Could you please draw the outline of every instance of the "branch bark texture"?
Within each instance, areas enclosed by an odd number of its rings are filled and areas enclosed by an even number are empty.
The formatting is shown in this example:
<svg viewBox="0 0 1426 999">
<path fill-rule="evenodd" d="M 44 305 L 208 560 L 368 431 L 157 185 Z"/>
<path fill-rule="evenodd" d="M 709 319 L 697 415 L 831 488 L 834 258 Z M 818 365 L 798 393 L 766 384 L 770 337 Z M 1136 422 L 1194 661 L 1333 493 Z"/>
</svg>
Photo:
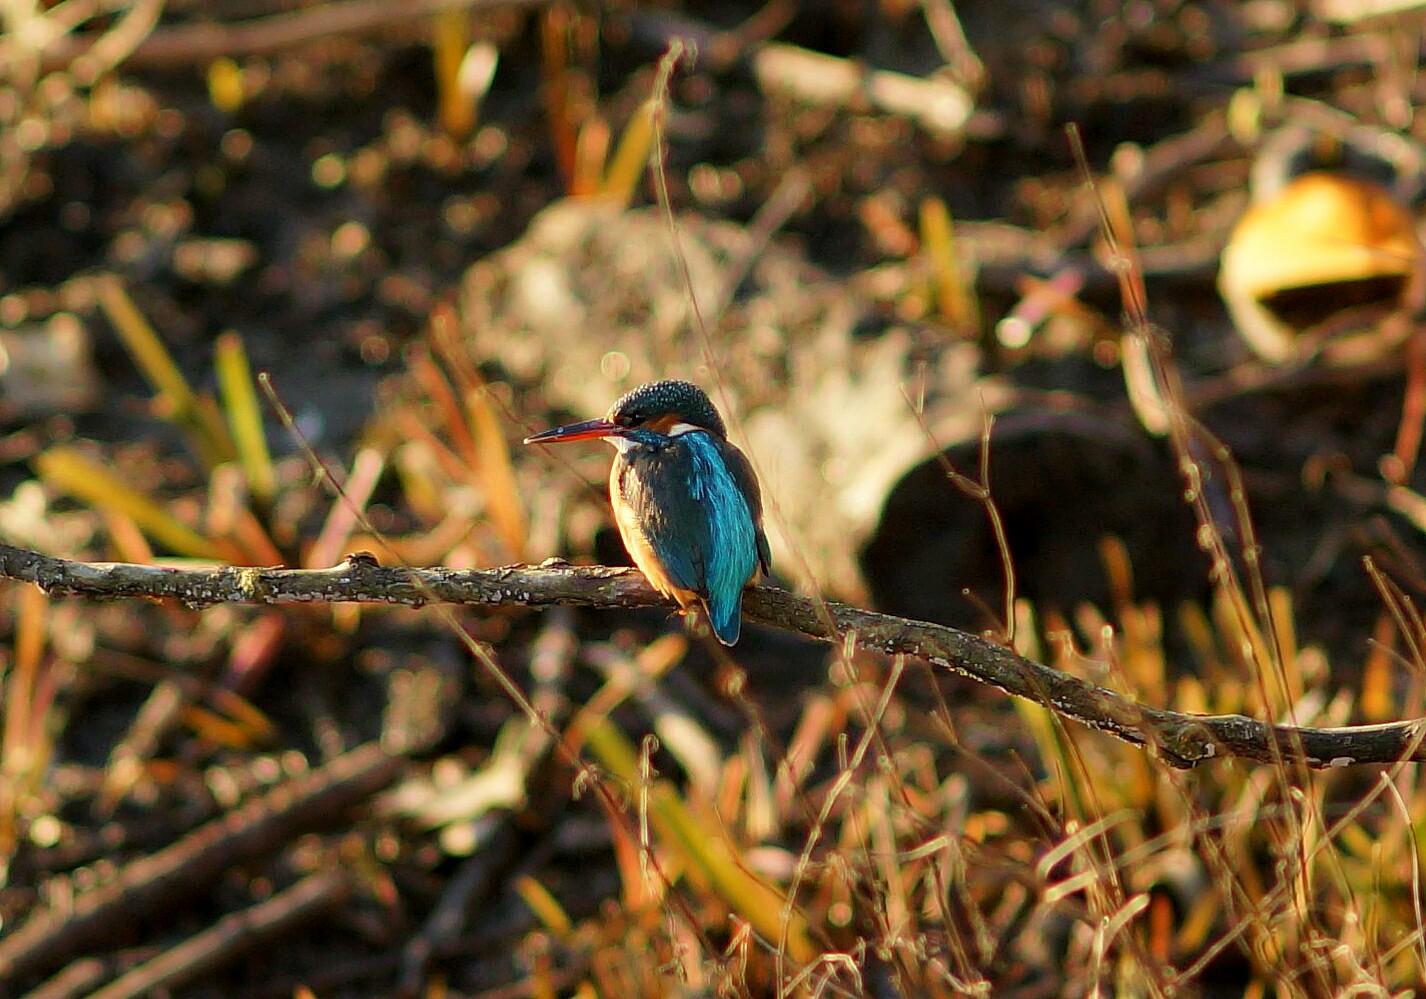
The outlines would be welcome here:
<svg viewBox="0 0 1426 999">
<path fill-rule="evenodd" d="M 1240 715 L 1194 715 L 1147 706 L 1094 683 L 1034 661 L 985 638 L 948 627 L 876 613 L 834 603 L 817 603 L 780 589 L 756 586 L 745 593 L 744 611 L 748 619 L 822 640 L 840 641 L 850 634 L 860 648 L 915 657 L 1046 706 L 1060 715 L 1150 749 L 1171 766 L 1187 769 L 1216 758 L 1233 757 L 1263 762 L 1287 762 L 1320 768 L 1426 760 L 1426 719 L 1339 728 L 1318 728 L 1275 725 Z M 535 607 L 565 605 L 612 609 L 661 605 L 664 601 L 635 569 L 575 565 L 560 561 L 474 570 L 382 566 L 369 554 L 352 555 L 335 567 L 314 570 L 240 567 L 182 569 L 122 563 L 90 563 L 65 560 L 0 544 L 0 576 L 34 583 L 51 595 L 109 599 L 173 599 L 195 608 L 219 603 L 265 604 L 367 602 L 420 606 L 430 603 Z"/>
</svg>

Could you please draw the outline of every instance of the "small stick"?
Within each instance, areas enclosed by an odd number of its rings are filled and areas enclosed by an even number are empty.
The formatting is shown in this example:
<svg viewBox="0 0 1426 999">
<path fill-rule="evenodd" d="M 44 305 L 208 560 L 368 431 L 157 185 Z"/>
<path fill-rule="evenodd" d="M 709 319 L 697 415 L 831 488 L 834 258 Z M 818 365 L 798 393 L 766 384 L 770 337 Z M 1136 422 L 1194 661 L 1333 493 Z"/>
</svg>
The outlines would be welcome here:
<svg viewBox="0 0 1426 999">
<path fill-rule="evenodd" d="M 333 907 L 349 894 L 352 886 L 351 876 L 344 868 L 338 867 L 310 875 L 279 894 L 246 910 L 228 914 L 212 926 L 139 966 L 90 995 L 88 999 L 134 999 L 183 985 L 231 961 L 239 955 L 293 927 L 300 925 L 314 914 Z"/>
<path fill-rule="evenodd" d="M 165 849 L 127 864 L 111 882 L 79 895 L 66 905 L 40 908 L 0 943 L 0 981 L 14 981 L 48 970 L 118 935 L 138 917 L 168 908 L 219 878 L 229 867 L 271 851 L 362 802 L 397 779 L 406 762 L 374 742 L 355 749 L 312 772 L 280 784 L 259 797 L 206 824 Z"/>
<path fill-rule="evenodd" d="M 413 997 L 426 994 L 430 965 L 440 952 L 466 934 L 474 901 L 487 897 L 497 880 L 506 878 L 520 846 L 520 837 L 508 815 L 501 815 L 481 842 L 477 852 L 463 861 L 447 882 L 435 907 L 419 931 L 406 942 L 401 952 L 401 973 L 396 995 Z"/>
<path fill-rule="evenodd" d="M 97 958 L 84 958 L 73 962 L 32 992 L 26 994 L 22 999 L 82 999 L 91 995 L 92 991 L 111 974 L 106 962 Z"/>
</svg>

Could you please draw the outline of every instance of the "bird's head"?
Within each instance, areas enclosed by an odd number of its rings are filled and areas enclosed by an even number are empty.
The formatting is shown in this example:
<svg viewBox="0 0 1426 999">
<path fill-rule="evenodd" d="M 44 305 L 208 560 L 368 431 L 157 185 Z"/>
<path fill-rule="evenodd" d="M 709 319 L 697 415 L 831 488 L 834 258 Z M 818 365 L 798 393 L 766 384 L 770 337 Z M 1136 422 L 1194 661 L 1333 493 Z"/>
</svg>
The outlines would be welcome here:
<svg viewBox="0 0 1426 999">
<path fill-rule="evenodd" d="M 632 444 L 658 445 L 682 434 L 700 430 L 709 432 L 721 439 L 726 438 L 726 429 L 722 419 L 706 393 L 692 383 L 678 380 L 663 380 L 639 386 L 620 398 L 603 418 L 563 426 L 528 437 L 524 443 L 557 443 L 601 437 L 620 447 Z"/>
</svg>

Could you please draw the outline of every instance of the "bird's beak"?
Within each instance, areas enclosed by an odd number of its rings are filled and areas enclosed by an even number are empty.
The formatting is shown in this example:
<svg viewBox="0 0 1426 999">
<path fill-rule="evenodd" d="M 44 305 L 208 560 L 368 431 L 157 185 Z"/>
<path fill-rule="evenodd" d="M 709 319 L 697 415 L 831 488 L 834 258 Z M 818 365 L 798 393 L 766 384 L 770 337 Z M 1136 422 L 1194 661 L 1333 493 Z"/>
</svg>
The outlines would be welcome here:
<svg viewBox="0 0 1426 999">
<path fill-rule="evenodd" d="M 557 443 L 622 435 L 624 431 L 622 427 L 605 419 L 593 419 L 556 428 L 539 433 L 524 439 L 524 444 Z"/>
</svg>

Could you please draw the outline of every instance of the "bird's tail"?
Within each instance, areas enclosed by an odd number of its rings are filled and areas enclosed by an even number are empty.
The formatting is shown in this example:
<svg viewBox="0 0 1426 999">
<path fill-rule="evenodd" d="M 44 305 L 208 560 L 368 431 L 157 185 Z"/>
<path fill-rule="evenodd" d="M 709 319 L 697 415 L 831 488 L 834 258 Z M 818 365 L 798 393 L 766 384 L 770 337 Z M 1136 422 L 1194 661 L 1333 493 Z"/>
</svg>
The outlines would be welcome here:
<svg viewBox="0 0 1426 999">
<path fill-rule="evenodd" d="M 726 602 L 721 606 L 705 601 L 703 605 L 706 617 L 715 636 L 724 646 L 734 646 L 740 637 L 741 621 L 741 599 Z"/>
</svg>

